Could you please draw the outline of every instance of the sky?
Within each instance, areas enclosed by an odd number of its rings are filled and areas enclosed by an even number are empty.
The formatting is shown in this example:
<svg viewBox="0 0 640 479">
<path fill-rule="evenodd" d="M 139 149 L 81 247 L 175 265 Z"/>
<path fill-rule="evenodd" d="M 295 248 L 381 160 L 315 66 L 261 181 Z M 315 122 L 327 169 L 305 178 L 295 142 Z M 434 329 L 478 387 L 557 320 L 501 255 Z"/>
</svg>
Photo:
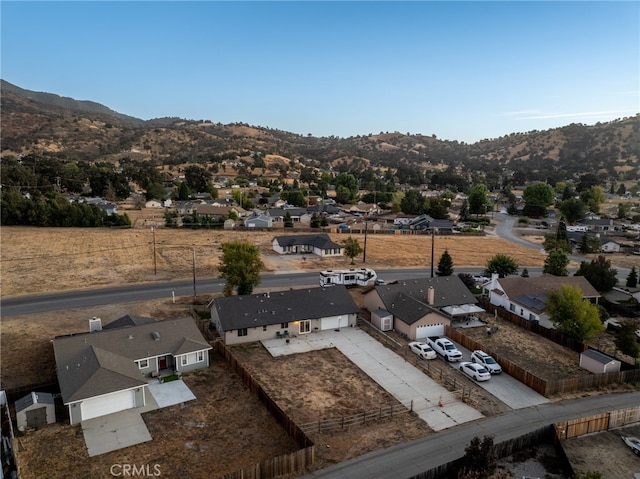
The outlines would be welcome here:
<svg viewBox="0 0 640 479">
<path fill-rule="evenodd" d="M 98 102 L 116 111 L 142 119 L 172 117 L 226 123 L 241 122 L 305 135 L 346 137 L 396 131 L 470 143 L 520 132 L 551 129 L 573 123 L 596 124 L 640 113 L 640 1 L 542 1 L 342 2 L 148 1 L 42 2 L 1 0 L 0 5 L 0 77 L 21 88 Z"/>
</svg>

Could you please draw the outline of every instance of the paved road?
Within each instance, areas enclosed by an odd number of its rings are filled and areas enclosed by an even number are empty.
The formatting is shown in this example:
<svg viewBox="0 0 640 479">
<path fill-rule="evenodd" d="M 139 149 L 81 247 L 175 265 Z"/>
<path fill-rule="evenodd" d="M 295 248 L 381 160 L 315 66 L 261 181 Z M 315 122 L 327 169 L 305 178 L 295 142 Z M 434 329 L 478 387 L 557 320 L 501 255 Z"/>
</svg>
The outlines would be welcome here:
<svg viewBox="0 0 640 479">
<path fill-rule="evenodd" d="M 445 464 L 464 456 L 464 450 L 473 437 L 493 436 L 494 443 L 499 443 L 519 436 L 556 422 L 637 406 L 640 402 L 640 391 L 630 393 L 612 394 L 547 404 L 513 411 L 454 427 L 423 438 L 389 448 L 372 452 L 352 460 L 313 473 L 307 478 L 366 479 L 404 479 Z"/>
</svg>

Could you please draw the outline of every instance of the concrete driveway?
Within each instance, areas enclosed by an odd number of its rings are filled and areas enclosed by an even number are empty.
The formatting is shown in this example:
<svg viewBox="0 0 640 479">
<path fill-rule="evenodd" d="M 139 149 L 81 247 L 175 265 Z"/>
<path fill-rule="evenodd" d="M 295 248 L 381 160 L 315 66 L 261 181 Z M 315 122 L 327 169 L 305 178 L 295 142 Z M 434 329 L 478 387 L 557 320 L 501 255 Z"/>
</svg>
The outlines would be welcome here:
<svg viewBox="0 0 640 479">
<path fill-rule="evenodd" d="M 338 331 L 330 330 L 291 338 L 288 345 L 284 339 L 267 340 L 262 342 L 273 355 L 291 354 L 330 347 L 335 347 L 383 388 L 405 405 L 412 403 L 413 411 L 434 430 L 440 430 L 484 417 L 481 413 L 462 402 L 458 398 L 403 358 L 381 344 L 367 333 L 357 328 L 343 328 Z"/>
<path fill-rule="evenodd" d="M 81 426 L 90 458 L 91 457 L 150 441 L 152 438 L 141 415 L 146 412 L 196 399 L 193 394 L 182 380 L 178 380 L 160 384 L 156 378 L 145 389 L 145 406 L 99 417 L 81 422 Z"/>
</svg>

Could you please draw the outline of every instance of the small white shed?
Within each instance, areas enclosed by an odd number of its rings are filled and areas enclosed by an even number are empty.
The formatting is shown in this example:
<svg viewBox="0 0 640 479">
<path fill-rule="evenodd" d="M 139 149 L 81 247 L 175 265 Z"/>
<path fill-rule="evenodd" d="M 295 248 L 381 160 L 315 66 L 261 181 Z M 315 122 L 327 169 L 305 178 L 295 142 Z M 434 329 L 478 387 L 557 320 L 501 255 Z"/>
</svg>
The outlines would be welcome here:
<svg viewBox="0 0 640 479">
<path fill-rule="evenodd" d="M 16 419 L 18 430 L 23 431 L 28 428 L 39 428 L 47 424 L 56 423 L 55 406 L 54 398 L 52 394 L 39 392 L 31 392 L 30 394 L 19 399 L 15 403 Z"/>
<path fill-rule="evenodd" d="M 372 324 L 382 331 L 389 331 L 393 329 L 393 314 L 383 309 L 379 308 L 371 313 L 371 320 Z"/>
<path fill-rule="evenodd" d="M 621 367 L 621 362 L 610 357 L 598 351 L 592 349 L 588 349 L 580 354 L 580 367 L 581 367 L 595 374 L 599 374 L 611 372 L 619 372 Z"/>
</svg>

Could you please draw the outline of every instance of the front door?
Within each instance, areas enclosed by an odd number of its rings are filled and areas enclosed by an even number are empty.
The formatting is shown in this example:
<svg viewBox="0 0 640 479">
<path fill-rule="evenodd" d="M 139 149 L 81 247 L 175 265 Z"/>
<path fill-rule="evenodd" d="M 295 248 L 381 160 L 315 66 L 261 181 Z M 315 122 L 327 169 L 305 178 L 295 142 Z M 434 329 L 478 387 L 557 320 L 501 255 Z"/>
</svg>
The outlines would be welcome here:
<svg viewBox="0 0 640 479">
<path fill-rule="evenodd" d="M 166 356 L 164 356 L 158 358 L 158 368 L 159 370 L 166 369 L 167 367 L 167 361 Z"/>
</svg>

